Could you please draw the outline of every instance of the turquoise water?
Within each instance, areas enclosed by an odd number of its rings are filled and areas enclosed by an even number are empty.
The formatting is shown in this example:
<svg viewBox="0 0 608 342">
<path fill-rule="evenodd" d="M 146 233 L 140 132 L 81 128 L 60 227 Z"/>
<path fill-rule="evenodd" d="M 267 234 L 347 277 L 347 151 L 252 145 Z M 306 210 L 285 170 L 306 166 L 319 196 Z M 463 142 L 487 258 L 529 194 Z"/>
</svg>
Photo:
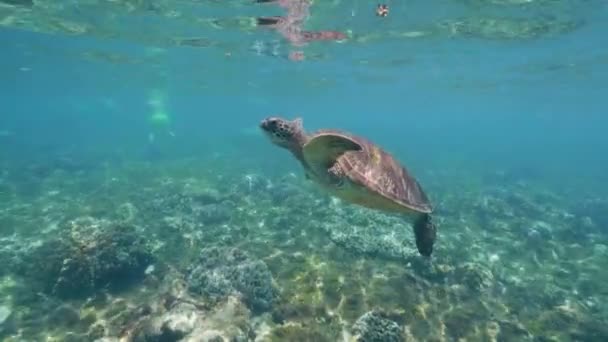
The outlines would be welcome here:
<svg viewBox="0 0 608 342">
<path fill-rule="evenodd" d="M 377 3 L 364 1 L 287 1 L 263 4 L 250 1 L 0 1 L 0 99 L 0 340 L 14 341 L 458 341 L 607 341 L 606 268 L 608 260 L 608 148 L 606 112 L 608 5 L 605 1 L 515 0 L 387 1 L 389 16 L 375 14 Z M 410 222 L 399 215 L 368 209 L 338 199 L 305 178 L 302 165 L 287 151 L 274 146 L 258 127 L 267 116 L 300 117 L 307 132 L 325 128 L 345 130 L 369 139 L 393 155 L 419 182 L 431 201 L 438 236 L 431 259 L 418 255 Z M 279 27 L 259 27 L 256 17 L 284 16 Z M 337 40 L 305 41 L 315 34 L 341 35 Z"/>
</svg>

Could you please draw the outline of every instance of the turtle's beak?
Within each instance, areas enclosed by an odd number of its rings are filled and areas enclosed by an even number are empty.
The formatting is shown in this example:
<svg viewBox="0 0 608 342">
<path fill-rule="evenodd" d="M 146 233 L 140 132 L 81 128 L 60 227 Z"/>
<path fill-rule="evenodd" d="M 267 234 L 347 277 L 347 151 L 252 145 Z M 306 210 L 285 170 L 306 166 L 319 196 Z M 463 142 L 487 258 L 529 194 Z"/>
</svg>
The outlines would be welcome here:
<svg viewBox="0 0 608 342">
<path fill-rule="evenodd" d="M 275 120 L 271 117 L 270 117 L 262 120 L 259 125 L 262 130 L 266 132 L 270 133 L 275 130 L 277 125 Z"/>
<path fill-rule="evenodd" d="M 260 122 L 259 126 L 262 132 L 266 135 L 272 134 L 271 133 L 270 129 L 269 131 L 268 122 L 266 120 L 264 120 Z"/>
<path fill-rule="evenodd" d="M 261 121 L 259 125 L 260 129 L 265 130 L 267 130 L 267 119 L 265 119 Z"/>
</svg>

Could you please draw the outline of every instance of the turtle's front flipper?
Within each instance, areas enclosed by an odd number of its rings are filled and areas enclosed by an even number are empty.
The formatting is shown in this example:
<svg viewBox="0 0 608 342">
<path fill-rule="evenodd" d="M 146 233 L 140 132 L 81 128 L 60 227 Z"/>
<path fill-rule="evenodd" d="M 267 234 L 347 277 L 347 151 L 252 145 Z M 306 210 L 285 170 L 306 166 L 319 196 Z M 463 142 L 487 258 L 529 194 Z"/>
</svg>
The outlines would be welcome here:
<svg viewBox="0 0 608 342">
<path fill-rule="evenodd" d="M 421 255 L 428 257 L 430 257 L 433 251 L 433 246 L 436 239 L 436 229 L 435 225 L 431 221 L 431 216 L 428 214 L 424 214 L 415 221 L 413 228 L 414 229 L 416 244 L 418 250 Z"/>
<path fill-rule="evenodd" d="M 317 172 L 326 172 L 326 169 L 331 168 L 336 162 L 338 158 L 348 151 L 358 151 L 362 150 L 362 146 L 350 139 L 341 136 L 329 135 L 322 135 L 314 138 L 308 142 L 303 146 L 304 158 L 307 163 Z"/>
</svg>

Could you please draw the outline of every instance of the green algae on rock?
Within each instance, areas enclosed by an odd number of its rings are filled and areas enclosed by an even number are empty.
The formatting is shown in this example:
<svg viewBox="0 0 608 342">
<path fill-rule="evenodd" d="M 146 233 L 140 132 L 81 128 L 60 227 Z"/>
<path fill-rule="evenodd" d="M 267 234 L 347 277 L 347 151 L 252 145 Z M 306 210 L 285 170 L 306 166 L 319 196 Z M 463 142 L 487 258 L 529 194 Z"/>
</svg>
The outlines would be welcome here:
<svg viewBox="0 0 608 342">
<path fill-rule="evenodd" d="M 140 235 L 135 227 L 92 218 L 84 217 L 66 223 L 66 230 L 56 238 L 45 241 L 39 246 L 32 249 L 31 253 L 25 254 L 17 267 L 19 272 L 24 276 L 37 282 L 43 290 L 50 294 L 65 298 L 79 297 L 88 295 L 104 287 L 117 288 L 125 286 L 131 281 L 144 276 L 144 271 L 153 261 L 153 257 L 144 237 Z"/>
<path fill-rule="evenodd" d="M 353 327 L 353 331 L 356 335 L 355 339 L 359 342 L 373 342 L 377 341 L 396 342 L 400 342 L 404 341 L 401 327 L 395 322 L 389 319 L 381 311 L 370 311 L 361 316 L 355 323 Z"/>
<path fill-rule="evenodd" d="M 277 291 L 273 283 L 272 275 L 263 261 L 253 259 L 245 252 L 236 248 L 224 248 L 211 247 L 202 250 L 199 257 L 188 271 L 188 277 L 189 291 L 204 296 L 212 301 L 222 300 L 228 296 L 237 293 L 243 296 L 244 301 L 252 311 L 266 311 L 270 309 L 277 295 Z"/>
</svg>

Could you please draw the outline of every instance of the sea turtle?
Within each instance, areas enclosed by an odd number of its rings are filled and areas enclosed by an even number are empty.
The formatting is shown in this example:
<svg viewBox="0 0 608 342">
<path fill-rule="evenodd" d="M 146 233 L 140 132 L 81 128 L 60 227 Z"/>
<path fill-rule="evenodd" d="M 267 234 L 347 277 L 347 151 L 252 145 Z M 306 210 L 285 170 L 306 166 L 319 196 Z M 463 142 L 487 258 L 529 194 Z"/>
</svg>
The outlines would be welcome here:
<svg viewBox="0 0 608 342">
<path fill-rule="evenodd" d="M 388 153 L 369 140 L 338 130 L 320 130 L 310 135 L 305 132 L 301 117 L 292 120 L 276 117 L 269 117 L 261 121 L 260 127 L 274 144 L 290 151 L 301 163 L 308 179 L 315 181 L 331 194 L 348 202 L 387 212 L 404 214 L 413 224 L 417 248 L 420 254 L 427 257 L 431 255 L 436 237 L 436 229 L 431 220 L 432 207 L 428 198 L 419 184 L 399 162 Z"/>
</svg>

